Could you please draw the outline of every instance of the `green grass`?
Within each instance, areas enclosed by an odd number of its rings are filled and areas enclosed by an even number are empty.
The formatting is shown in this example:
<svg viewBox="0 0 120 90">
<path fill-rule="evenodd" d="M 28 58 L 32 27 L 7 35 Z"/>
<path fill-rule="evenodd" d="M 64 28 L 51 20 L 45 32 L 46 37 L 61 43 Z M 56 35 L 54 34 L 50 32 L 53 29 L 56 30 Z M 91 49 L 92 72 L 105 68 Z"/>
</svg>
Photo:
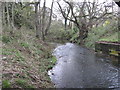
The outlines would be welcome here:
<svg viewBox="0 0 120 90">
<path fill-rule="evenodd" d="M 118 32 L 114 33 L 112 35 L 105 37 L 104 37 L 98 40 L 101 41 L 107 41 L 118 42 Z"/>
<path fill-rule="evenodd" d="M 40 50 L 36 50 L 35 53 L 35 54 L 39 54 L 38 55 L 44 52 Z"/>
<path fill-rule="evenodd" d="M 53 57 L 49 58 L 49 62 L 52 63 L 48 65 L 47 68 L 48 69 L 52 69 L 55 64 L 57 60 L 55 56 L 51 56 Z"/>
<path fill-rule="evenodd" d="M 20 61 L 24 61 L 25 60 L 23 55 L 22 55 L 20 51 L 12 48 L 11 49 L 9 48 L 2 48 L 2 55 L 15 55 L 15 60 Z"/>
<path fill-rule="evenodd" d="M 1 37 L 5 37 L 3 41 L 4 46 L 2 48 L 2 55 L 5 55 L 6 59 L 7 58 L 5 66 L 3 64 L 4 69 L 7 70 L 11 69 L 10 73 L 18 71 L 19 72 L 15 75 L 13 75 L 12 74 L 12 78 L 8 76 L 11 76 L 11 75 L 4 75 L 3 78 L 4 85 L 2 86 L 10 88 L 9 87 L 17 88 L 15 87 L 28 88 L 38 88 L 38 86 L 45 88 L 49 87 L 53 87 L 53 85 L 49 78 L 49 77 L 47 74 L 48 68 L 50 68 L 54 66 L 55 62 L 56 62 L 55 57 L 52 56 L 51 49 L 54 49 L 47 43 L 44 44 L 41 40 L 36 38 L 34 33 L 33 30 L 28 30 L 20 29 L 22 30 L 17 30 L 11 35 L 9 31 L 7 30 L 3 30 L 3 36 Z M 33 78 L 31 78 L 31 76 L 36 76 L 35 80 L 33 82 Z M 10 80 L 12 82 L 6 81 L 4 81 L 6 78 Z M 6 36 L 12 37 L 14 39 L 8 38 L 6 39 Z M 38 78 L 40 80 L 39 84 L 36 79 Z M 14 71 L 11 70 L 15 69 L 14 70 Z M 32 84 L 35 83 L 35 85 Z M 18 73 L 21 72 L 23 73 Z M 2 73 L 4 74 L 4 72 Z"/>
<path fill-rule="evenodd" d="M 11 40 L 9 36 L 2 36 L 2 42 L 7 43 L 9 43 Z"/>
<path fill-rule="evenodd" d="M 20 51 L 17 51 L 15 54 L 16 60 L 19 61 L 24 61 L 25 59 L 23 55 L 22 55 Z"/>
<path fill-rule="evenodd" d="M 26 81 L 21 79 L 17 79 L 16 81 L 16 85 L 17 84 L 21 86 L 26 86 L 24 85 L 28 82 Z"/>
<path fill-rule="evenodd" d="M 23 47 L 28 48 L 29 46 L 29 44 L 25 42 L 21 42 L 20 45 Z"/>
<path fill-rule="evenodd" d="M 93 30 L 89 31 L 88 36 L 89 37 L 85 39 L 85 46 L 90 47 L 88 48 L 93 48 L 94 50 L 95 46 L 95 42 L 98 41 L 110 41 L 115 42 L 119 41 L 118 38 L 119 40 L 118 35 L 117 23 L 116 22 L 112 22 L 109 24 L 104 26 L 100 26 L 96 28 L 97 27 L 95 27 L 91 29 Z"/>
<path fill-rule="evenodd" d="M 50 59 L 53 64 L 55 64 L 57 60 L 55 56 L 54 56 Z"/>
<path fill-rule="evenodd" d="M 2 48 L 2 55 L 13 55 L 14 52 L 16 52 L 16 49 L 4 48 Z"/>
<path fill-rule="evenodd" d="M 28 84 L 26 80 L 20 79 L 16 79 L 16 82 L 15 83 L 19 86 L 23 88 L 35 88 L 33 86 Z"/>
<path fill-rule="evenodd" d="M 11 88 L 11 84 L 10 84 L 9 80 L 3 80 L 2 83 L 2 88 Z"/>
</svg>

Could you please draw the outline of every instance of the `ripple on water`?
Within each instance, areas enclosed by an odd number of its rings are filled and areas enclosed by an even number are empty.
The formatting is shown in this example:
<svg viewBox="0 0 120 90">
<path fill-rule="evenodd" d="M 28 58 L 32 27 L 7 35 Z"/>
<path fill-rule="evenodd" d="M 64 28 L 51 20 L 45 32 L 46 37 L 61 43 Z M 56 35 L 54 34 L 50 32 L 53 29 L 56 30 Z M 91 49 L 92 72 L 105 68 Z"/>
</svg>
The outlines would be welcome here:
<svg viewBox="0 0 120 90">
<path fill-rule="evenodd" d="M 117 68 L 113 66 L 108 63 L 104 62 L 106 60 L 104 60 L 105 58 L 98 57 L 92 52 L 84 48 L 78 46 L 74 44 L 68 43 L 67 44 L 59 46 L 53 51 L 53 55 L 55 55 L 56 56 L 58 60 L 55 66 L 54 66 L 52 70 L 48 71 L 48 75 L 50 75 L 50 77 L 53 82 L 57 88 L 83 88 L 96 88 L 94 87 L 100 88 L 98 87 L 113 88 L 118 87 L 118 68 Z"/>
</svg>

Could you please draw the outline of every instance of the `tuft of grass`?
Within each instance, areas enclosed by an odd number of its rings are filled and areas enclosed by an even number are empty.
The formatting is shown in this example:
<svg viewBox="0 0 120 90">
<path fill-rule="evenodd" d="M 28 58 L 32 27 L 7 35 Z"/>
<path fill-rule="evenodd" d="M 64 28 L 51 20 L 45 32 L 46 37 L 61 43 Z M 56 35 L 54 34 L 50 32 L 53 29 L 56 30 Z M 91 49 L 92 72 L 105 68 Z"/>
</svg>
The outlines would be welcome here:
<svg viewBox="0 0 120 90">
<path fill-rule="evenodd" d="M 2 55 L 13 55 L 11 54 L 13 53 L 4 51 L 3 50 Z"/>
<path fill-rule="evenodd" d="M 2 55 L 12 55 L 15 51 L 16 53 L 16 49 L 4 48 L 2 48 Z"/>
<path fill-rule="evenodd" d="M 37 50 L 36 49 L 35 54 L 39 54 L 38 55 L 44 52 L 40 51 L 42 50 Z"/>
<path fill-rule="evenodd" d="M 55 56 L 51 56 L 53 57 L 49 58 L 49 62 L 52 64 L 48 64 L 47 69 L 48 71 L 48 69 L 52 69 L 55 64 L 57 60 Z"/>
<path fill-rule="evenodd" d="M 118 32 L 114 33 L 112 35 L 105 37 L 102 38 L 98 41 L 107 41 L 118 42 Z"/>
<path fill-rule="evenodd" d="M 9 80 L 3 80 L 2 83 L 2 88 L 11 88 L 11 84 L 10 84 Z"/>
<path fill-rule="evenodd" d="M 9 43 L 11 39 L 9 38 L 11 37 L 6 36 L 2 36 L 2 42 L 7 43 Z"/>
<path fill-rule="evenodd" d="M 25 59 L 21 53 L 19 52 L 21 51 L 17 51 L 15 54 L 17 62 L 18 61 L 24 61 Z"/>
<path fill-rule="evenodd" d="M 51 61 L 54 65 L 55 64 L 57 60 L 55 56 L 54 55 L 51 59 Z"/>
<path fill-rule="evenodd" d="M 28 48 L 29 46 L 29 44 L 25 42 L 21 42 L 20 45 L 23 47 Z"/>
<path fill-rule="evenodd" d="M 34 88 L 34 86 L 28 84 L 26 80 L 20 79 L 16 79 L 15 83 L 19 86 L 23 88 Z"/>
<path fill-rule="evenodd" d="M 26 85 L 24 84 L 28 83 L 26 81 L 21 79 L 17 79 L 16 81 L 16 85 L 17 84 L 23 87 L 24 86 Z"/>
</svg>

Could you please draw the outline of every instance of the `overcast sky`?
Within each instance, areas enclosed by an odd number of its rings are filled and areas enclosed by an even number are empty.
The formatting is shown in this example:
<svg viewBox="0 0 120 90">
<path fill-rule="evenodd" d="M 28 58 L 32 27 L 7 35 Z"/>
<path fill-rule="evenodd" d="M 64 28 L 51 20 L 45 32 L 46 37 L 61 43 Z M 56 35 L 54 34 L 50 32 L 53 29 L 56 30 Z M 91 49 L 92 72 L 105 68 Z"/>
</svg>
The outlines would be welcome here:
<svg viewBox="0 0 120 90">
<path fill-rule="evenodd" d="M 51 6 L 52 0 L 46 0 L 46 6 L 49 7 Z M 105 2 L 106 1 L 106 2 L 110 2 L 114 0 L 98 0 L 98 2 L 102 3 L 101 2 Z M 76 2 L 83 2 L 84 0 L 71 0 Z M 92 2 L 96 0 L 86 0 L 86 1 L 89 1 Z M 44 0 L 41 0 L 42 2 L 41 3 L 43 3 Z M 56 3 L 55 3 L 55 6 L 56 6 Z M 53 0 L 56 1 L 56 0 Z M 97 0 L 96 1 L 97 1 Z"/>
<path fill-rule="evenodd" d="M 7 2 L 20 1 L 25 2 L 36 1 L 38 0 L 0 0 L 0 1 Z M 49 7 L 51 4 L 52 0 L 46 0 L 46 5 Z M 104 2 L 105 1 L 110 2 L 114 0 L 98 0 L 100 2 Z M 80 2 L 85 1 L 83 0 L 71 0 L 73 1 Z M 95 0 L 85 0 L 87 1 L 93 2 Z M 45 0 L 40 0 L 43 2 Z M 120 1 L 120 0 L 115 0 L 116 1 Z M 57 0 L 53 0 L 55 1 Z M 97 0 L 96 0 L 96 1 L 97 1 Z"/>
<path fill-rule="evenodd" d="M 109 2 L 107 3 L 114 1 L 112 0 L 85 0 L 87 1 L 93 2 L 94 1 L 98 1 L 100 3 L 105 2 Z M 51 7 L 52 0 L 46 0 L 46 5 L 47 7 Z M 54 12 L 55 14 L 58 12 L 55 12 L 58 7 L 57 3 L 56 2 L 54 4 Z M 79 2 L 83 2 L 84 0 L 73 0 L 71 1 Z M 63 4 L 62 0 L 61 1 L 61 3 L 59 4 L 63 5 Z M 43 3 L 44 0 L 42 0 L 41 4 L 44 4 Z M 57 14 L 59 17 L 60 15 Z M 57 1 L 55 0 L 54 0 L 55 1 Z M 71 0 L 69 0 L 69 1 L 70 1 Z M 42 6 L 43 5 L 41 5 L 41 6 Z M 116 6 L 117 6 L 117 5 L 116 4 Z"/>
<path fill-rule="evenodd" d="M 2 1 L 6 2 L 4 1 L 8 2 L 19 1 L 26 2 L 35 1 L 39 1 L 37 0 L 0 0 L 1 1 Z M 87 1 L 94 2 L 92 1 L 97 1 L 101 3 L 104 2 L 112 2 L 114 0 L 86 0 Z M 58 6 L 56 2 L 54 2 L 54 5 L 53 9 L 55 14 L 57 14 L 59 18 L 60 14 L 59 16 L 58 13 L 56 11 L 58 8 Z M 46 6 L 50 8 L 51 6 L 52 0 L 46 0 Z M 85 0 L 71 0 L 72 1 L 79 2 L 83 2 Z M 41 0 L 41 8 L 43 5 L 44 0 Z M 63 4 L 62 0 L 58 0 L 61 1 L 61 3 L 59 4 L 63 5 Z M 116 1 L 120 1 L 120 0 L 115 0 Z M 57 1 L 57 0 L 53 0 L 56 1 Z M 116 6 L 117 6 L 117 5 L 116 4 Z M 69 0 L 69 1 L 70 1 L 70 0 Z"/>
</svg>

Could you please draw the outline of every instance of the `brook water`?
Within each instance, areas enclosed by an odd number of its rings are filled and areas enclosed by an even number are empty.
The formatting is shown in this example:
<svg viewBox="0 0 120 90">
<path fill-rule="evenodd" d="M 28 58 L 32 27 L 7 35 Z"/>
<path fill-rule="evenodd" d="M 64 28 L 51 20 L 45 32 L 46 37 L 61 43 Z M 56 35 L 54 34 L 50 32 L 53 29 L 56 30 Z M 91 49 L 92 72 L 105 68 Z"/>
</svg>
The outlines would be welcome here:
<svg viewBox="0 0 120 90">
<path fill-rule="evenodd" d="M 119 68 L 114 66 L 109 63 L 105 62 L 107 61 L 105 57 L 97 57 L 94 52 L 82 47 L 76 45 L 71 43 L 66 43 L 65 45 L 61 45 L 56 48 L 53 53 L 56 57 L 57 58 L 57 62 L 53 69 L 48 72 L 53 83 L 55 84 L 56 88 L 114 88 L 119 89 L 119 85 L 118 78 Z"/>
</svg>

